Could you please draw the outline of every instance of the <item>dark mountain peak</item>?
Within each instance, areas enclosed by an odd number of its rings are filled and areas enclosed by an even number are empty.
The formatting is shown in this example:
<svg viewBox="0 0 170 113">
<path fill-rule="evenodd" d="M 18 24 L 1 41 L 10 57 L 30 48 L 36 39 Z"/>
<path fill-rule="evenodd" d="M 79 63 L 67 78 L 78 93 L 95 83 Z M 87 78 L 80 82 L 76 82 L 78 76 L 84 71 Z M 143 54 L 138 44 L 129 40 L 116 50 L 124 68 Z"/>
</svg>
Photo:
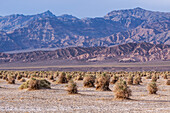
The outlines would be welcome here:
<svg viewBox="0 0 170 113">
<path fill-rule="evenodd" d="M 53 14 L 50 10 L 49 10 L 45 11 L 44 14 L 54 15 Z"/>
<path fill-rule="evenodd" d="M 49 10 L 48 10 L 44 12 L 39 14 L 40 15 L 46 17 L 55 17 L 55 15 Z"/>
</svg>

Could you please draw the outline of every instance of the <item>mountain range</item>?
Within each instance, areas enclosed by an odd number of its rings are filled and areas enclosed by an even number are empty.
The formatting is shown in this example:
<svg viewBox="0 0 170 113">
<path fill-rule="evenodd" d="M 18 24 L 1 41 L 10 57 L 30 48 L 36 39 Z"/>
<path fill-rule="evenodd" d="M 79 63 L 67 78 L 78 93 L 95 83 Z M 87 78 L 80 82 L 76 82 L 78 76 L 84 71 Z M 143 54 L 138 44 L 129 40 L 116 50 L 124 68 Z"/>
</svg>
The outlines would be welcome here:
<svg viewBox="0 0 170 113">
<path fill-rule="evenodd" d="M 119 45 L 112 47 L 71 47 L 60 49 L 58 49 L 54 51 L 38 51 L 19 53 L 14 53 L 10 54 L 6 53 L 0 53 L 0 63 L 19 62 L 25 63 L 30 62 L 45 61 L 52 60 L 50 61 L 57 60 L 75 60 L 79 61 L 90 62 L 105 61 L 111 59 L 113 60 L 113 58 L 115 62 L 138 62 L 166 60 L 170 60 L 170 45 L 158 44 L 152 44 L 144 42 L 142 43 L 131 43 L 120 45 Z"/>
<path fill-rule="evenodd" d="M 114 10 L 102 17 L 90 18 L 84 18 L 80 19 L 74 16 L 65 14 L 60 16 L 55 16 L 52 12 L 48 11 L 40 14 L 33 15 L 29 15 L 17 14 L 6 16 L 0 16 L 0 52 L 14 51 L 19 50 L 30 50 L 45 48 L 55 48 L 76 47 L 80 49 L 85 47 L 90 48 L 90 47 L 99 48 L 104 48 L 98 46 L 104 46 L 105 49 L 115 45 L 131 43 L 140 43 L 144 42 L 161 45 L 161 44 L 170 45 L 170 12 L 158 12 L 146 10 L 138 7 L 133 9 L 119 10 Z"/>
</svg>

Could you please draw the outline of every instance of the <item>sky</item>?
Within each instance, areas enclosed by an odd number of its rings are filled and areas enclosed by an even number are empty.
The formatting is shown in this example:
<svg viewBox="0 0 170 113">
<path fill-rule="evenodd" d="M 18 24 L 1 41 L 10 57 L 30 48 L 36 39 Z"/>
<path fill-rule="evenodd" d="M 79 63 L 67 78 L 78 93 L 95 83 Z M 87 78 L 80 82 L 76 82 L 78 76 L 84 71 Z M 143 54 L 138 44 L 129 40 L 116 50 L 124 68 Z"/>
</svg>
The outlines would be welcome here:
<svg viewBox="0 0 170 113">
<path fill-rule="evenodd" d="M 18 14 L 31 15 L 41 13 L 46 11 L 49 10 L 54 14 L 57 16 L 64 14 L 69 14 L 80 18 L 91 17 L 102 17 L 111 11 L 115 10 L 124 9 L 132 9 L 138 7 L 140 7 L 148 10 L 166 12 L 170 12 L 170 0 L 0 0 L 0 16 L 2 16 L 14 14 Z"/>
</svg>

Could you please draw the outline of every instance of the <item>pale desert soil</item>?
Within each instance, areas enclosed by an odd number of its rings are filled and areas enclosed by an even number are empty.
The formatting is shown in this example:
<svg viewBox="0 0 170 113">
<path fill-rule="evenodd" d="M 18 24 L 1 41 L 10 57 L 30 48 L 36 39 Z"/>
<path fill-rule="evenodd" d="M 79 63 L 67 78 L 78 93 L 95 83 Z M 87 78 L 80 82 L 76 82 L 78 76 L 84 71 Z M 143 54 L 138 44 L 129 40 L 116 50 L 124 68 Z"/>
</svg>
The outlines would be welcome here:
<svg viewBox="0 0 170 113">
<path fill-rule="evenodd" d="M 159 87 L 159 92 L 158 90 L 157 95 L 149 95 L 146 89 L 147 82 L 151 81 L 143 78 L 143 83 L 140 85 L 136 85 L 130 86 L 132 93 L 131 100 L 123 100 L 125 101 L 118 100 L 114 100 L 114 93 L 111 91 L 101 92 L 103 91 L 96 91 L 95 88 L 83 88 L 83 84 L 81 80 L 77 82 L 78 86 L 79 94 L 75 95 L 69 95 L 68 96 L 65 85 L 67 84 L 56 85 L 53 83 L 51 89 L 45 89 L 34 91 L 19 90 L 18 87 L 20 86 L 21 82 L 16 81 L 16 84 L 12 85 L 11 84 L 7 84 L 6 81 L 0 80 L 0 112 L 36 112 L 44 113 L 51 112 L 66 113 L 66 112 L 70 113 L 74 112 L 81 113 L 88 113 L 86 112 L 93 113 L 148 113 L 170 113 L 170 86 L 165 85 L 165 80 L 161 78 L 162 79 L 159 79 L 157 83 Z M 114 85 L 110 85 L 110 89 L 114 90 L 112 89 Z"/>
</svg>

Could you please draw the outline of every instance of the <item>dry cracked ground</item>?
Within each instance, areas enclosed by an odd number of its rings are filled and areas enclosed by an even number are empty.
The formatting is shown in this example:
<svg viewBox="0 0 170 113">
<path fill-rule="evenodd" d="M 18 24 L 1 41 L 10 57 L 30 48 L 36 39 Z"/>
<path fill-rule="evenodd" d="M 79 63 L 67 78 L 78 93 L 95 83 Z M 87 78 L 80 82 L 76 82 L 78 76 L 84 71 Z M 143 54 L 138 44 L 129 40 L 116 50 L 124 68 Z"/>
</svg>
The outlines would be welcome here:
<svg viewBox="0 0 170 113">
<path fill-rule="evenodd" d="M 33 91 L 19 90 L 18 88 L 22 83 L 18 81 L 17 80 L 15 85 L 7 84 L 5 80 L 0 80 L 0 112 L 8 112 L 6 113 L 17 112 L 41 112 L 39 113 L 56 112 L 65 113 L 67 112 L 72 113 L 70 112 L 85 113 L 89 112 L 92 113 L 128 113 L 170 113 L 170 86 L 166 85 L 165 84 L 166 79 L 160 78 L 157 82 L 157 84 L 159 88 L 159 90 L 156 95 L 149 95 L 146 89 L 147 85 L 147 83 L 151 80 L 143 78 L 143 83 L 140 85 L 131 85 L 130 87 L 132 91 L 132 93 L 131 100 L 114 100 L 114 95 L 113 91 L 96 91 L 95 88 L 83 88 L 83 82 L 81 81 L 77 81 L 78 86 L 79 94 L 73 95 L 68 95 L 66 89 L 66 84 L 62 84 L 58 85 L 52 83 L 51 88 L 53 89 L 45 89 Z M 113 90 L 114 85 L 110 85 L 110 89 Z"/>
</svg>

